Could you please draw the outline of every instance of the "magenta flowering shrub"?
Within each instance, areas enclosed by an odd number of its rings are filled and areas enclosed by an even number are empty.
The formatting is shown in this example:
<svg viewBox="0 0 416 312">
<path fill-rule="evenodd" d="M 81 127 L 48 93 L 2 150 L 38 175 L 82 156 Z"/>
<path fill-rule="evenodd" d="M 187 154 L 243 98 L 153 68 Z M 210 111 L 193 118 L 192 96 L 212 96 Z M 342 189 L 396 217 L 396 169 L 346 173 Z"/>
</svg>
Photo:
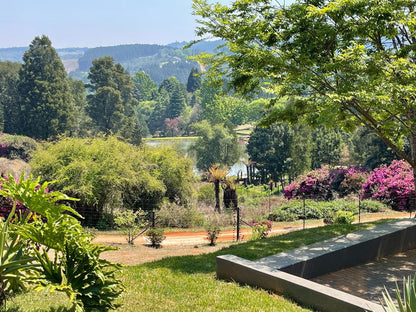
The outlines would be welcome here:
<svg viewBox="0 0 416 312">
<path fill-rule="evenodd" d="M 251 239 L 254 240 L 263 239 L 267 237 L 272 230 L 272 222 L 268 220 L 261 220 L 260 222 L 256 222 L 252 223 L 252 235 Z"/>
<path fill-rule="evenodd" d="M 288 186 L 284 188 L 284 193 L 285 197 L 289 199 L 294 198 L 308 198 L 322 200 L 328 200 L 332 198 L 332 192 L 330 187 L 331 183 L 331 178 L 330 171 L 328 166 L 323 166 L 322 168 L 314 170 L 302 176 Z"/>
<path fill-rule="evenodd" d="M 372 198 L 382 202 L 390 206 L 392 209 L 401 211 L 408 210 L 411 205 L 411 200 L 415 198 L 414 180 L 412 167 L 408 163 L 402 160 L 394 160 L 389 166 L 383 165 L 377 168 L 372 171 L 363 187 L 363 191 L 362 199 Z"/>
<path fill-rule="evenodd" d="M 331 200 L 336 192 L 339 197 L 344 197 L 349 194 L 356 193 L 361 190 L 363 184 L 366 180 L 368 173 L 362 168 L 353 166 L 346 168 L 342 167 L 331 169 L 327 166 L 323 166 L 322 168 L 314 170 L 300 177 L 296 181 L 285 187 L 284 192 L 285 197 L 289 199 L 294 198 L 305 198 L 319 200 Z"/>
</svg>

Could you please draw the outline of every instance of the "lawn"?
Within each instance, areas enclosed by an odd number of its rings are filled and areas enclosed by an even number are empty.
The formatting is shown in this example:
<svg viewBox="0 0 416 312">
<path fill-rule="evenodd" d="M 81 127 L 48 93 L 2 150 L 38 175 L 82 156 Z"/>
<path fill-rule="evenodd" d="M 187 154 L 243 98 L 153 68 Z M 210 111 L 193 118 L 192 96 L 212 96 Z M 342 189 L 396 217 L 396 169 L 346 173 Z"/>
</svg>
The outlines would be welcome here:
<svg viewBox="0 0 416 312">
<path fill-rule="evenodd" d="M 123 305 L 116 311 L 125 312 L 150 311 L 271 311 L 311 311 L 306 307 L 302 307 L 286 298 L 266 291 L 219 280 L 215 276 L 215 262 L 216 256 L 226 254 L 233 254 L 247 259 L 254 260 L 283 251 L 309 244 L 373 226 L 386 220 L 367 223 L 348 225 L 334 225 L 291 232 L 262 240 L 237 243 L 213 253 L 194 256 L 171 257 L 137 266 L 126 266 L 120 274 L 120 278 L 126 287 L 126 291 L 118 302 Z M 68 306 L 66 298 L 61 295 L 32 291 L 27 294 L 20 295 L 8 304 L 7 311 L 12 312 L 22 311 L 41 312 L 67 312 L 72 311 Z"/>
</svg>

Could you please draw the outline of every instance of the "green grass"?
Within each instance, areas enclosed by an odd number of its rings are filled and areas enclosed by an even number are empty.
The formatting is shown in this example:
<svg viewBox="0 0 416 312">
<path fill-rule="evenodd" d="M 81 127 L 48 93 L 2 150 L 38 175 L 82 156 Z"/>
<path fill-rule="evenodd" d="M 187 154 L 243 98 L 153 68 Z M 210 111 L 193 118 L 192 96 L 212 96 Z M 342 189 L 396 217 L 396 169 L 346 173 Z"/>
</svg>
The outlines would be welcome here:
<svg viewBox="0 0 416 312">
<path fill-rule="evenodd" d="M 126 287 L 126 291 L 118 302 L 124 306 L 116 310 L 122 312 L 151 311 L 253 311 L 312 311 L 304 307 L 302 307 L 286 298 L 266 291 L 219 280 L 215 276 L 215 263 L 217 255 L 233 254 L 250 260 L 254 260 L 280 252 L 370 227 L 387 220 L 376 221 L 376 222 L 348 225 L 334 225 L 291 232 L 263 240 L 246 242 L 232 245 L 213 253 L 194 256 L 171 257 L 137 266 L 124 267 L 120 277 Z M 65 303 L 64 299 L 42 293 L 33 292 L 18 296 L 8 306 L 7 311 L 66 312 L 71 311 Z"/>
</svg>

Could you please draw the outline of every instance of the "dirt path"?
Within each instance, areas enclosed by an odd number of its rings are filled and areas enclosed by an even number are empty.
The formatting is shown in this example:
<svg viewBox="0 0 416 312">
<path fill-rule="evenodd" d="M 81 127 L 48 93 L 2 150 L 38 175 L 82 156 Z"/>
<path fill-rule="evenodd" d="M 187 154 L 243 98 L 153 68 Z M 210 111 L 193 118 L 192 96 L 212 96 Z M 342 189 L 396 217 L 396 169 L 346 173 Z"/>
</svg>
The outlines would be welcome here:
<svg viewBox="0 0 416 312">
<path fill-rule="evenodd" d="M 215 246 L 209 246 L 205 231 L 197 232 L 182 231 L 178 232 L 169 232 L 165 233 L 166 238 L 162 243 L 162 248 L 157 249 L 147 246 L 143 236 L 137 238 L 134 245 L 127 244 L 125 236 L 120 235 L 103 234 L 97 235 L 92 242 L 112 246 L 118 248 L 118 250 L 103 253 L 103 258 L 113 262 L 117 262 L 127 265 L 135 265 L 164 258 L 171 256 L 194 255 L 213 252 L 236 242 L 236 233 L 232 230 L 221 232 L 217 241 L 219 243 Z M 290 231 L 301 229 L 303 225 L 294 225 L 292 226 L 274 226 L 271 235 L 278 235 Z M 398 213 L 394 215 L 367 217 L 360 221 L 367 222 L 385 218 L 404 218 L 409 217 L 409 213 Z M 249 239 L 251 234 L 251 229 L 247 228 L 243 228 L 240 232 L 240 241 L 244 241 Z M 321 222 L 306 225 L 308 228 L 325 225 Z"/>
</svg>

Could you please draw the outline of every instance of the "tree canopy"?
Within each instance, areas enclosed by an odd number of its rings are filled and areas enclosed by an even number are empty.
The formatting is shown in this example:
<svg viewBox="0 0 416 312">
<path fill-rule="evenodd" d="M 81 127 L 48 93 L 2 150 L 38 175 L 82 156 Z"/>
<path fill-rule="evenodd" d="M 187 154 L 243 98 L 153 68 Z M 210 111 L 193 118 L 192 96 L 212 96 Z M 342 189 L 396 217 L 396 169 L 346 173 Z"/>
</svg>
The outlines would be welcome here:
<svg viewBox="0 0 416 312">
<path fill-rule="evenodd" d="M 270 0 L 247 0 L 235 1 L 229 5 L 210 4 L 205 0 L 193 0 L 194 14 L 199 17 L 197 33 L 200 37 L 214 37 L 224 39 L 230 52 L 201 56 L 199 60 L 210 65 L 210 75 L 226 77 L 231 87 L 246 94 L 263 88 L 275 95 L 277 99 L 286 99 L 287 105 L 283 108 L 274 108 L 263 121 L 264 125 L 280 120 L 295 122 L 301 120 L 314 125 L 324 123 L 338 126 L 350 130 L 359 125 L 364 125 L 376 133 L 387 145 L 416 169 L 416 87 L 414 83 L 416 76 L 416 33 L 415 0 L 395 1 L 363 0 L 329 0 L 325 1 L 299 0 L 290 5 Z M 411 154 L 407 154 L 404 149 L 404 136 L 409 138 Z M 271 109 L 276 100 L 270 100 Z"/>
<path fill-rule="evenodd" d="M 23 64 L 19 73 L 19 83 L 18 88 L 20 95 L 20 99 L 19 106 L 21 118 L 20 123 L 20 129 L 17 133 L 41 139 L 47 139 L 63 133 L 71 129 L 73 122 L 72 118 L 73 104 L 63 64 L 47 36 L 41 36 L 34 39 L 30 45 L 29 49 L 24 53 L 23 60 Z"/>
</svg>

